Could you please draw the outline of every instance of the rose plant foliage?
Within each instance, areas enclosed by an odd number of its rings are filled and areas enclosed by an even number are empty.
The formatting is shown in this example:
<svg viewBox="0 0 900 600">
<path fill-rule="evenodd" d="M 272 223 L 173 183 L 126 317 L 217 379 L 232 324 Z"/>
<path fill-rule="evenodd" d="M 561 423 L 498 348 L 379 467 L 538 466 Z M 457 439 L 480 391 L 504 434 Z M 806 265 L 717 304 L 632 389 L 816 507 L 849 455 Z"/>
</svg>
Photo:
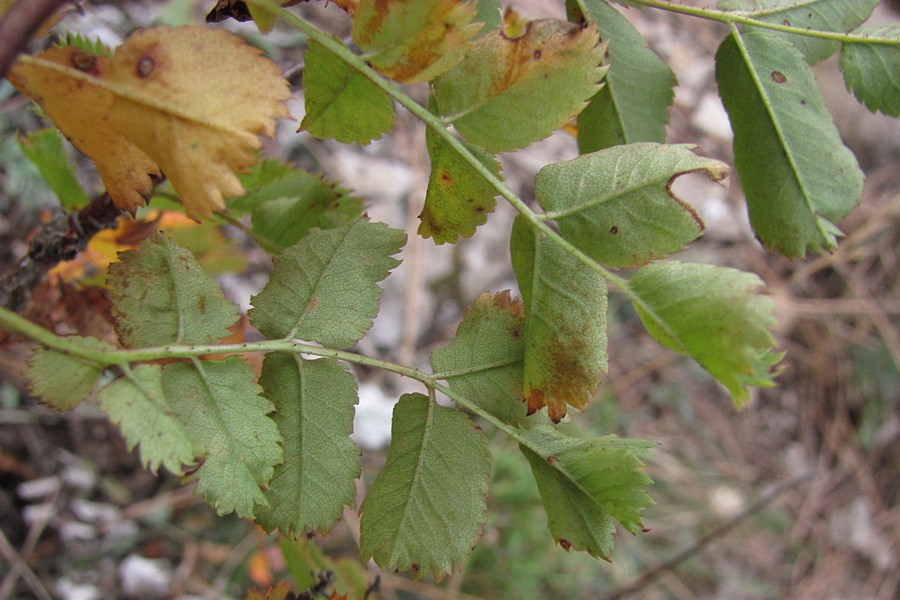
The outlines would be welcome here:
<svg viewBox="0 0 900 600">
<path fill-rule="evenodd" d="M 18 59 L 7 79 L 38 103 L 53 126 L 93 161 L 114 204 L 133 213 L 165 177 L 187 215 L 198 220 L 244 219 L 251 236 L 274 257 L 274 270 L 247 315 L 262 340 L 233 342 L 226 338 L 240 315 L 191 252 L 158 231 L 110 266 L 107 282 L 119 344 L 82 336 L 57 336 L 3 308 L 2 325 L 36 342 L 27 377 L 36 396 L 64 411 L 93 395 L 149 469 L 181 474 L 220 513 L 234 512 L 290 537 L 328 530 L 355 501 L 359 451 L 351 438 L 358 387 L 346 363 L 379 367 L 421 381 L 423 393 L 407 394 L 395 405 L 388 460 L 361 502 L 361 550 L 384 569 L 442 576 L 464 563 L 485 523 L 491 456 L 483 428 L 496 428 L 517 441 L 537 483 L 552 535 L 563 547 L 610 559 L 616 522 L 632 534 L 642 530 L 641 512 L 652 503 L 642 465 L 654 444 L 610 435 L 589 439 L 570 437 L 555 426 L 591 401 L 607 365 L 607 295 L 612 287 L 631 301 L 649 333 L 666 348 L 693 357 L 742 406 L 755 386 L 771 386 L 780 355 L 773 346 L 773 303 L 754 274 L 670 259 L 702 235 L 704 225 L 694 210 L 671 191 L 674 178 L 695 172 L 723 182 L 730 168 L 687 147 L 663 143 L 675 76 L 622 14 L 625 8 L 648 6 L 722 21 L 731 27 L 715 56 L 716 79 L 734 131 L 735 165 L 755 232 L 766 248 L 793 258 L 834 248 L 841 233 L 836 225 L 860 200 L 863 177 L 852 153 L 843 145 L 811 75 L 810 64 L 837 52 L 848 88 L 871 110 L 900 116 L 900 25 L 864 26 L 877 0 L 728 0 L 701 10 L 650 0 L 567 0 L 568 21 L 536 20 L 505 29 L 498 0 L 331 0 L 352 19 L 351 40 L 338 39 L 270 0 L 216 2 L 210 20 L 253 18 L 263 32 L 279 21 L 306 34 L 303 81 L 306 110 L 300 128 L 320 138 L 364 145 L 390 131 L 399 106 L 425 122 L 431 172 L 418 232 L 402 232 L 366 218 L 363 201 L 333 182 L 260 155 L 260 136 L 271 136 L 292 92 L 278 67 L 253 47 L 213 24 L 139 30 L 113 50 L 75 36 Z M 521 297 L 506 291 L 474 298 L 452 340 L 432 353 L 429 373 L 352 352 L 378 313 L 381 280 L 389 276 L 409 235 L 421 235 L 441 245 L 477 234 L 501 197 L 520 212 L 510 232 L 510 259 Z M 504 185 L 497 153 L 515 151 L 575 121 L 580 157 L 541 168 L 535 178 L 535 209 Z M 21 144 L 70 211 L 86 204 L 53 132 L 36 132 Z M 419 105 L 398 84 L 426 84 L 430 93 L 427 106 Z M 438 392 L 455 401 L 452 408 L 436 403 Z M 259 372 L 246 358 L 264 353 Z"/>
</svg>

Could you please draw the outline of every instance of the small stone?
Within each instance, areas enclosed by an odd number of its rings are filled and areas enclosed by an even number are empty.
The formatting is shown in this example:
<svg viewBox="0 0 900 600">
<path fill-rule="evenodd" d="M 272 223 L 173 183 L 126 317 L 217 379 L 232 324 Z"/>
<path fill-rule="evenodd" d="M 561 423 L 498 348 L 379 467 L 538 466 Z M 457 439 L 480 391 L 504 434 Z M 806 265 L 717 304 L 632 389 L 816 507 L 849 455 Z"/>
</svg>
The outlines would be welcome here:
<svg viewBox="0 0 900 600">
<path fill-rule="evenodd" d="M 135 554 L 131 554 L 123 560 L 119 567 L 119 575 L 123 592 L 128 596 L 138 598 L 161 598 L 168 597 L 173 575 L 171 566 L 166 559 L 149 559 Z"/>
</svg>

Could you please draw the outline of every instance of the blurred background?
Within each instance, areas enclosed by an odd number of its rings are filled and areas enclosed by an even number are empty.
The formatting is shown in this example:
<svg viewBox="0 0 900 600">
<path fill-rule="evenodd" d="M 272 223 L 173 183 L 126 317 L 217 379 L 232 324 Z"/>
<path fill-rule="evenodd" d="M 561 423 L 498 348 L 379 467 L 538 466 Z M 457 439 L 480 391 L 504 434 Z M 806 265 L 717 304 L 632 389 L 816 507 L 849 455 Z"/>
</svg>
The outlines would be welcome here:
<svg viewBox="0 0 900 600">
<path fill-rule="evenodd" d="M 727 394 L 693 361 L 664 350 L 645 333 L 631 305 L 613 292 L 610 301 L 609 372 L 586 412 L 567 419 L 562 427 L 585 436 L 612 433 L 658 441 L 659 447 L 647 466 L 656 505 L 644 512 L 647 533 L 619 535 L 611 564 L 567 551 L 552 542 L 529 467 L 514 444 L 492 430 L 493 478 L 487 523 L 481 541 L 462 570 L 436 584 L 367 568 L 358 559 L 358 518 L 352 509 L 327 536 L 295 542 L 280 540 L 233 516 L 219 517 L 174 476 L 147 474 L 97 406 L 89 401 L 63 414 L 30 398 L 22 376 L 28 349 L 3 335 L 0 359 L 0 599 L 44 597 L 78 600 L 117 598 L 241 598 L 282 581 L 294 581 L 297 594 L 317 585 L 326 571 L 369 591 L 369 598 L 404 599 L 769 599 L 894 599 L 900 586 L 900 329 L 900 121 L 869 113 L 846 92 L 833 57 L 814 70 L 842 136 L 868 175 L 862 204 L 839 225 L 846 235 L 834 253 L 794 262 L 767 254 L 752 237 L 737 180 L 724 187 L 697 176 L 679 178 L 675 189 L 706 222 L 706 233 L 681 258 L 751 270 L 764 280 L 777 304 L 779 346 L 787 352 L 778 388 L 761 390 L 741 413 L 735 411 Z M 466 307 L 482 292 L 517 288 L 506 254 L 513 210 L 502 203 L 473 238 L 442 247 L 412 235 L 401 265 L 385 282 L 381 314 L 357 351 L 426 369 L 430 352 L 450 340 Z M 423 202 L 429 169 L 422 125 L 402 112 L 391 135 L 362 148 L 323 141 L 295 131 L 303 113 L 301 82 L 304 36 L 280 26 L 263 39 L 252 25 L 222 23 L 265 49 L 295 85 L 294 122 L 283 122 L 267 152 L 334 179 L 364 198 L 370 217 L 414 233 Z M 698 144 L 697 153 L 732 163 L 730 127 L 716 92 L 712 56 L 727 30 L 723 25 L 651 10 L 622 9 L 679 77 L 666 141 Z M 17 135 L 43 126 L 31 104 L 3 81 L 0 94 L 0 266 L 14 265 L 26 250 L 28 234 L 47 218 L 57 201 L 16 143 Z M 37 289 L 24 313 L 63 332 L 110 328 L 99 274 L 129 231 L 111 233 Z M 235 229 L 195 225 L 175 216 L 165 221 L 173 235 L 191 246 L 231 299 L 244 307 L 266 281 L 271 260 Z M 58 25 L 56 31 L 79 31 L 114 47 L 136 26 L 200 23 L 213 1 L 85 2 Z M 418 385 L 380 372 L 356 369 L 360 390 L 355 436 L 363 449 L 360 499 L 385 460 L 393 401 Z M 572 134 L 561 132 L 503 158 L 505 181 L 525 200 L 533 199 L 533 176 L 541 166 L 577 155 Z M 324 29 L 344 35 L 350 22 L 339 8 L 319 2 L 294 8 Z M 524 16 L 565 18 L 561 1 L 520 0 L 511 7 Z M 101 191 L 90 163 L 72 154 L 87 190 Z M 882 1 L 873 19 L 898 20 L 897 2 Z M 421 86 L 408 92 L 424 103 L 427 90 Z"/>
</svg>

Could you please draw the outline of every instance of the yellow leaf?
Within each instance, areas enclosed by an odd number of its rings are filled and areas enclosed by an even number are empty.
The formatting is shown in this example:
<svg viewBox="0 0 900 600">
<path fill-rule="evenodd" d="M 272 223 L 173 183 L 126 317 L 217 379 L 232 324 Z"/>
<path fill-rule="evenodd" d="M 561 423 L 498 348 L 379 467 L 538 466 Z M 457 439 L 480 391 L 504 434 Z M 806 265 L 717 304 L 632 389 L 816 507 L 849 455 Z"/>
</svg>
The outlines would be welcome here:
<svg viewBox="0 0 900 600">
<path fill-rule="evenodd" d="M 261 56 L 261 52 L 229 32 L 192 26 L 175 28 L 160 27 L 137 31 L 117 50 L 111 60 L 71 48 L 54 48 L 36 57 L 21 57 L 9 80 L 41 104 L 63 133 L 95 163 L 113 200 L 121 207 L 134 210 L 153 187 L 147 174 L 163 174 L 173 183 L 190 217 L 211 217 L 214 211 L 224 209 L 223 196 L 238 196 L 245 192 L 234 172 L 245 170 L 258 161 L 259 135 L 273 136 L 276 118 L 289 116 L 284 103 L 290 96 L 290 90 L 275 64 Z"/>
<path fill-rule="evenodd" d="M 289 87 L 275 64 L 261 56 L 261 52 L 229 32 L 196 26 L 174 28 L 154 28 L 136 32 L 115 53 L 110 81 L 122 94 L 117 97 L 109 116 L 110 123 L 154 159 L 178 192 L 190 216 L 210 217 L 214 211 L 224 208 L 223 196 L 240 196 L 245 191 L 233 171 L 244 171 L 257 161 L 258 135 L 273 136 L 276 118 L 289 116 L 284 101 L 290 97 Z"/>
<path fill-rule="evenodd" d="M 82 152 L 94 161 L 110 196 L 118 207 L 130 210 L 136 209 L 152 191 L 153 185 L 149 175 L 161 175 L 155 161 L 111 127 L 106 118 L 114 102 L 114 94 L 103 86 L 92 84 L 91 80 L 101 81 L 108 78 L 111 66 L 108 58 L 95 55 L 72 46 L 49 48 L 30 61 L 25 56 L 17 62 L 8 77 L 15 87 L 38 103 L 66 137 Z"/>
</svg>

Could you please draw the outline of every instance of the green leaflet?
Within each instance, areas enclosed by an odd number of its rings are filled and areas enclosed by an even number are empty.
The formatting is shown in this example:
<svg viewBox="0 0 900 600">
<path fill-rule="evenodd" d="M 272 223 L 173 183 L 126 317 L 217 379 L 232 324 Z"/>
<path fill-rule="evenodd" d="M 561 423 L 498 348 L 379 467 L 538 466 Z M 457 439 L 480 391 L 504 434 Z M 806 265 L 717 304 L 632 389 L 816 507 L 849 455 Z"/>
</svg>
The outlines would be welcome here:
<svg viewBox="0 0 900 600">
<path fill-rule="evenodd" d="M 190 363 L 172 363 L 162 368 L 162 390 L 172 412 L 191 437 L 194 447 L 201 450 L 199 467 L 188 478 L 198 480 L 197 489 L 220 514 L 235 512 L 242 517 L 253 518 L 255 506 L 268 504 L 261 488 L 272 478 L 275 465 L 282 462 L 281 436 L 274 421 L 267 416 L 275 407 L 260 395 L 261 389 L 254 381 L 255 373 L 240 357 L 230 357 L 220 361 L 194 361 Z"/>
<path fill-rule="evenodd" d="M 405 242 L 405 234 L 379 223 L 370 223 L 364 218 L 342 227 L 329 230 L 314 230 L 276 258 L 274 271 L 266 287 L 252 299 L 253 307 L 249 312 L 251 323 L 271 339 L 301 339 L 315 341 L 332 348 L 348 348 L 361 339 L 377 312 L 381 291 L 377 284 L 400 262 L 390 257 L 400 251 Z"/>
<path fill-rule="evenodd" d="M 879 0 L 721 0 L 717 6 L 723 10 L 732 10 L 764 22 L 807 29 L 836 32 L 847 32 L 857 27 L 867 19 Z M 778 32 L 771 33 L 790 43 L 802 53 L 806 62 L 813 65 L 836 52 L 839 47 L 839 42 L 808 36 Z M 745 32 L 762 31 L 759 27 L 745 26 Z"/>
<path fill-rule="evenodd" d="M 578 116 L 578 151 L 583 154 L 618 145 L 639 142 L 665 142 L 665 126 L 669 119 L 668 108 L 673 100 L 676 80 L 673 72 L 647 45 L 643 37 L 623 15 L 603 0 L 582 0 L 588 15 L 580 15 L 575 0 L 566 0 L 570 16 L 577 22 L 587 18 L 596 24 L 602 39 L 608 40 L 609 69 L 606 75 L 606 85 L 593 97 L 588 105 Z"/>
<path fill-rule="evenodd" d="M 300 128 L 320 138 L 327 139 L 332 138 L 343 143 L 367 144 L 371 141 L 379 138 L 392 127 L 394 119 L 394 108 L 390 97 L 367 78 L 317 43 L 311 41 L 305 56 L 305 63 L 303 80 L 306 111 Z"/>
<path fill-rule="evenodd" d="M 44 401 L 60 410 L 69 410 L 85 399 L 91 393 L 106 366 L 42 347 L 38 347 L 28 361 L 26 376 L 30 385 L 30 391 Z M 95 338 L 72 336 L 67 339 L 78 342 L 86 347 L 103 351 L 116 350 L 112 345 Z"/>
<path fill-rule="evenodd" d="M 770 331 L 775 325 L 773 314 L 775 306 L 771 298 L 758 294 L 763 282 L 755 275 L 724 267 L 671 261 L 651 264 L 642 268 L 630 279 L 628 287 L 640 317 L 650 334 L 665 347 L 694 358 L 729 391 L 739 409 L 749 398 L 748 386 L 773 386 L 770 369 L 782 356 L 772 352 L 774 340 Z"/>
<path fill-rule="evenodd" d="M 846 43 L 841 47 L 840 66 L 847 87 L 871 112 L 880 111 L 887 115 L 896 117 L 900 116 L 900 24 L 895 22 L 879 25 L 865 26 L 851 32 L 856 35 L 890 39 L 896 42 L 892 45 L 874 42 L 860 43 Z"/>
<path fill-rule="evenodd" d="M 470 47 L 469 40 L 475 36 L 481 28 L 481 24 L 472 22 L 476 12 L 476 3 L 456 0 L 359 0 L 353 11 L 352 37 L 374 67 L 390 78 L 406 83 L 430 81 L 459 62 Z"/>
<path fill-rule="evenodd" d="M 638 470 L 654 445 L 648 441 L 607 436 L 587 440 L 568 437 L 551 426 L 538 426 L 524 434 L 525 442 L 519 447 L 530 463 L 548 518 L 548 525 L 555 540 L 565 549 L 583 550 L 594 556 L 609 560 L 613 548 L 614 518 L 629 532 L 635 533 L 642 528 L 640 513 L 653 502 L 644 489 L 653 481 Z"/>
<path fill-rule="evenodd" d="M 863 176 L 851 151 L 843 145 L 811 72 L 799 52 L 782 38 L 765 32 L 755 31 L 741 36 L 730 36 L 724 40 L 716 55 L 716 76 L 723 103 L 729 115 L 734 133 L 735 165 L 743 186 L 754 231 L 766 247 L 790 257 L 805 256 L 805 252 L 833 249 L 840 231 L 834 223 L 848 214 L 861 199 Z"/>
<path fill-rule="evenodd" d="M 22 152 L 37 168 L 44 180 L 50 188 L 58 197 L 64 209 L 80 208 L 86 206 L 90 201 L 76 178 L 74 170 L 64 149 L 61 135 L 57 129 L 45 129 L 30 134 L 24 138 L 18 140 L 18 145 Z"/>
<path fill-rule="evenodd" d="M 459 64 L 436 80 L 433 87 L 439 112 L 469 141 L 492 152 L 511 151 L 543 138 L 562 126 L 582 110 L 586 101 L 597 93 L 606 68 L 601 66 L 606 46 L 600 43 L 595 25 L 585 28 L 553 19 L 528 22 L 526 33 L 521 37 L 508 39 L 500 29 L 476 39 L 473 47 Z"/>
<path fill-rule="evenodd" d="M 458 410 L 439 406 L 421 394 L 405 394 L 398 402 L 393 412 L 392 441 L 385 466 L 372 484 L 361 507 L 360 538 L 361 553 L 364 560 L 371 558 L 384 570 L 412 571 L 418 579 L 431 572 L 439 579 L 454 568 L 462 565 L 475 543 L 486 516 L 486 499 L 490 476 L 490 455 L 485 437 L 480 428 Z"/>
<path fill-rule="evenodd" d="M 137 250 L 120 253 L 120 262 L 111 265 L 109 271 L 110 299 L 113 304 L 117 330 L 123 343 L 133 347 L 147 347 L 174 343 L 205 344 L 214 342 L 229 334 L 227 329 L 237 321 L 237 308 L 225 299 L 218 286 L 202 269 L 192 254 L 161 233 L 157 233 L 142 242 Z"/>
<path fill-rule="evenodd" d="M 701 171 L 718 181 L 728 176 L 728 166 L 718 161 L 700 157 L 690 152 L 691 146 L 642 143 L 614 147 L 542 168 L 536 176 L 535 191 L 538 202 L 557 224 L 564 237 L 588 255 L 602 264 L 615 267 L 636 266 L 681 250 L 700 235 L 703 229 L 701 220 L 691 207 L 677 198 L 670 188 L 675 178 L 686 173 Z"/>
<path fill-rule="evenodd" d="M 537 237 L 522 216 L 516 218 L 511 237 L 512 264 L 525 304 L 525 320 L 524 395 L 529 415 L 547 406 L 550 419 L 557 423 L 567 412 L 567 404 L 581 411 L 590 399 L 600 382 L 600 372 L 607 368 L 606 330 L 607 290 L 605 281 L 599 273 L 589 268 L 553 240 Z"/>
<path fill-rule="evenodd" d="M 424 207 L 420 216 L 421 222 L 417 232 L 424 237 L 432 237 L 437 244 L 456 243 L 458 236 L 469 237 L 474 234 L 477 226 L 486 223 L 488 214 L 494 210 L 496 190 L 463 158 L 445 141 L 429 129 L 425 134 L 431 166 L 431 172 Z M 476 146 L 466 145 L 481 163 L 500 179 L 501 165 L 492 154 Z"/>
<path fill-rule="evenodd" d="M 467 309 L 454 338 L 446 347 L 434 350 L 431 357 L 432 365 L 439 378 L 446 380 L 452 389 L 506 423 L 520 427 L 526 416 L 526 409 L 523 398 L 524 322 L 524 308 L 520 300 L 512 299 L 508 290 L 494 295 L 483 294 Z"/>
<path fill-rule="evenodd" d="M 118 425 L 130 452 L 139 444 L 141 461 L 145 468 L 156 473 L 161 465 L 174 474 L 184 475 L 186 466 L 192 465 L 197 457 L 203 454 L 203 447 L 174 411 L 162 388 L 162 367 L 155 365 L 140 365 L 103 388 L 98 394 L 100 404 L 112 422 Z"/>
<path fill-rule="evenodd" d="M 276 175 L 246 195 L 229 202 L 229 209 L 244 212 L 252 212 L 253 231 L 266 242 L 270 251 L 278 252 L 300 240 L 313 228 L 330 229 L 345 225 L 359 218 L 363 212 L 363 202 L 361 198 L 351 195 L 336 182 L 325 179 L 321 176 L 295 167 Z"/>
<path fill-rule="evenodd" d="M 340 518 L 344 505 L 352 506 L 356 491 L 354 480 L 359 476 L 358 449 L 349 436 L 353 429 L 354 406 L 357 402 L 356 382 L 345 366 L 337 362 L 323 359 L 308 361 L 292 354 L 270 353 L 265 358 L 259 383 L 275 406 L 274 419 L 283 438 L 284 462 L 277 466 L 265 494 L 269 506 L 258 509 L 256 521 L 268 531 L 279 529 L 282 534 L 297 537 L 309 533 L 326 531 Z"/>
</svg>

